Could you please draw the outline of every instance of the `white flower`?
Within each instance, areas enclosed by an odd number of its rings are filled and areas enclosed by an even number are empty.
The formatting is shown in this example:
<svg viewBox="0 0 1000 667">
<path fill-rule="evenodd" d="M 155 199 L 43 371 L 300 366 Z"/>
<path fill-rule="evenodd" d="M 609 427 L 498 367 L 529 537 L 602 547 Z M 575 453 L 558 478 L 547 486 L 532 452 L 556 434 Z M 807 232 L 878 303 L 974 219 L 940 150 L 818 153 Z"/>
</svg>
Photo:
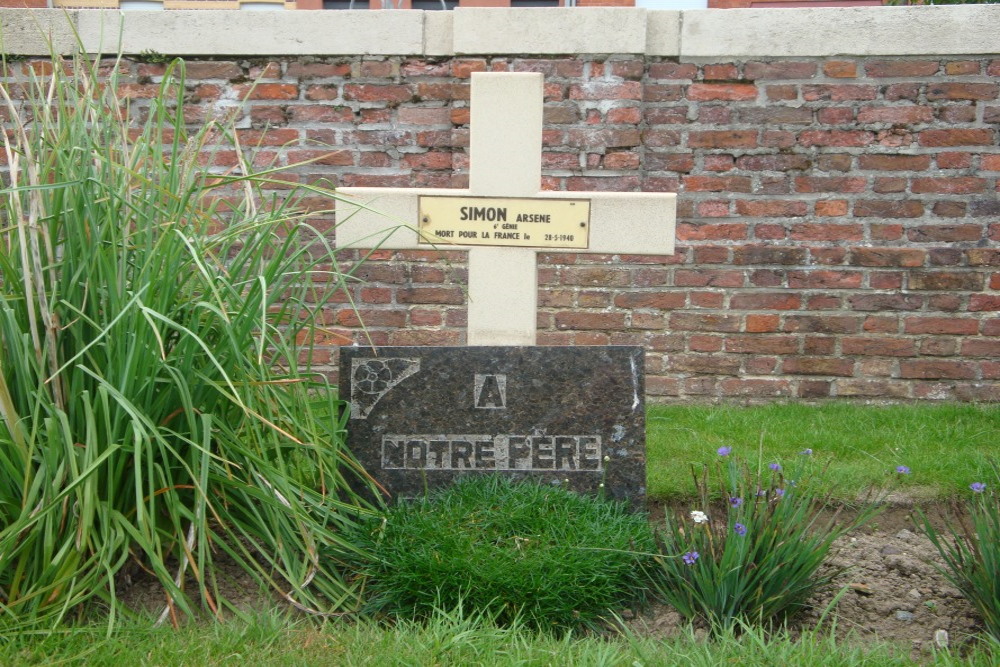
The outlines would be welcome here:
<svg viewBox="0 0 1000 667">
<path fill-rule="evenodd" d="M 708 516 L 704 512 L 698 511 L 692 511 L 690 514 L 692 520 L 697 524 L 705 523 L 708 522 Z"/>
</svg>

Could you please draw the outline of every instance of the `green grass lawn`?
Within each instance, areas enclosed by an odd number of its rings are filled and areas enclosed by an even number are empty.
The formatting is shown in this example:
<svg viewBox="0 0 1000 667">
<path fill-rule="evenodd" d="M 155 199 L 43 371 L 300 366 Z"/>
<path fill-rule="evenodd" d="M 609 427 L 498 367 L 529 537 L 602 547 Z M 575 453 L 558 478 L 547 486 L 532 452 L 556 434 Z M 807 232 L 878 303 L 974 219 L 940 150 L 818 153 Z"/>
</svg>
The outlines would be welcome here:
<svg viewBox="0 0 1000 667">
<path fill-rule="evenodd" d="M 663 666 L 772 665 L 832 666 L 837 665 L 913 665 L 906 648 L 868 641 L 835 642 L 826 634 L 808 634 L 795 640 L 782 632 L 768 640 L 758 631 L 749 631 L 737 638 L 730 635 L 709 641 L 688 635 L 665 641 L 626 635 L 608 638 L 571 636 L 560 638 L 519 628 L 502 628 L 454 614 L 433 619 L 425 625 L 409 623 L 392 626 L 336 621 L 320 626 L 275 615 L 220 624 L 189 626 L 176 631 L 170 627 L 150 628 L 148 623 L 129 623 L 108 636 L 103 628 L 90 627 L 45 635 L 0 637 L 0 665 L 85 665 L 89 667 L 203 665 L 262 666 L 311 665 L 321 666 L 472 665 L 559 665 L 645 667 Z M 988 647 L 980 646 L 964 651 L 961 657 L 947 652 L 926 655 L 925 665 L 995 665 Z"/>
<path fill-rule="evenodd" d="M 849 501 L 870 486 L 897 481 L 899 490 L 917 499 L 943 499 L 967 492 L 969 484 L 980 479 L 985 471 L 987 456 L 1000 457 L 1000 406 L 948 405 L 906 405 L 879 407 L 844 404 L 813 406 L 794 404 L 751 407 L 717 406 L 650 406 L 647 413 L 648 494 L 653 499 L 670 500 L 689 497 L 695 492 L 690 468 L 717 460 L 717 448 L 731 446 L 734 453 L 765 466 L 770 462 L 788 461 L 810 448 L 816 461 L 829 464 L 828 477 L 837 497 Z M 902 465 L 911 469 L 909 475 L 898 475 L 895 468 Z"/>
</svg>

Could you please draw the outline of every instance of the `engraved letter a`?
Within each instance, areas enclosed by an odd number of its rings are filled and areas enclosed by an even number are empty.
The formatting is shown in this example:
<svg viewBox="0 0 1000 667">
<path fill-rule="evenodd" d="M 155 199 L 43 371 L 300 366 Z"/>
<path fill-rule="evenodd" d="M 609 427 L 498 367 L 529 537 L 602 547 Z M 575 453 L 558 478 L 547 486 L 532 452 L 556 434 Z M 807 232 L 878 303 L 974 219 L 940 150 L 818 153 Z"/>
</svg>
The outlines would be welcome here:
<svg viewBox="0 0 1000 667">
<path fill-rule="evenodd" d="M 474 379 L 474 399 L 475 407 L 479 409 L 506 409 L 506 374 L 493 374 L 485 375 L 475 374 Z"/>
</svg>

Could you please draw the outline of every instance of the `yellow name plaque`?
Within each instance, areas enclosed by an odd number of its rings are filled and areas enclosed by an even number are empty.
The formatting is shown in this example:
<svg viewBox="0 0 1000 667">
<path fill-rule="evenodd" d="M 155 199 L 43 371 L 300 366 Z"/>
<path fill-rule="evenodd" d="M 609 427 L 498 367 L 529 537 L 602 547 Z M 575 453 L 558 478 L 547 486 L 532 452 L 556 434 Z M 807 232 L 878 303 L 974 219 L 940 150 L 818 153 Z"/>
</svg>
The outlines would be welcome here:
<svg viewBox="0 0 1000 667">
<path fill-rule="evenodd" d="M 552 199 L 419 196 L 419 243 L 426 245 L 467 245 L 533 247 L 580 249 L 589 248 L 590 201 L 585 199 Z"/>
</svg>

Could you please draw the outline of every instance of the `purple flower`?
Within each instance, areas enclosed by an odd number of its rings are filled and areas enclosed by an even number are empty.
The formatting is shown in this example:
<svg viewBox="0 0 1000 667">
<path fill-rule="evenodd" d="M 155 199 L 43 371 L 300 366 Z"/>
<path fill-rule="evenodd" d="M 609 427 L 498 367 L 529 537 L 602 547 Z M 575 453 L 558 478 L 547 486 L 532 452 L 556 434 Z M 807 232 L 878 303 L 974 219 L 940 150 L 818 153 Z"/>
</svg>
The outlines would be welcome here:
<svg viewBox="0 0 1000 667">
<path fill-rule="evenodd" d="M 728 456 L 732 452 L 732 447 L 728 446 L 722 446 L 717 449 L 717 454 L 722 457 Z"/>
<path fill-rule="evenodd" d="M 776 498 L 780 499 L 784 497 L 786 492 L 784 488 L 778 488 L 774 490 L 774 491 Z"/>
<path fill-rule="evenodd" d="M 743 503 L 743 499 L 740 497 L 730 497 L 729 500 L 731 507 L 736 508 L 740 507 Z"/>
<path fill-rule="evenodd" d="M 810 456 L 813 454 L 813 450 L 810 448 L 808 448 L 799 453 L 801 454 L 799 455 L 806 456 Z"/>
<path fill-rule="evenodd" d="M 769 463 L 769 468 L 773 471 L 779 471 L 782 469 L 781 468 L 780 464 L 776 463 L 771 463 L 770 465 Z"/>
<path fill-rule="evenodd" d="M 735 523 L 733 529 L 734 533 L 739 536 L 745 536 L 747 532 L 747 527 L 741 523 Z"/>
<path fill-rule="evenodd" d="M 978 493 L 983 493 L 987 486 L 985 483 L 979 482 L 975 482 L 971 484 L 970 483 L 969 487 L 973 492 Z"/>
<path fill-rule="evenodd" d="M 763 489 L 758 489 L 756 493 L 757 498 L 758 497 L 763 497 L 767 495 L 767 491 Z"/>
<path fill-rule="evenodd" d="M 908 475 L 911 471 L 909 467 L 904 465 L 900 465 L 896 467 L 896 472 L 902 475 Z"/>
<path fill-rule="evenodd" d="M 683 562 L 688 565 L 691 566 L 695 564 L 699 557 L 699 553 L 696 551 L 690 551 L 692 552 L 685 553 L 682 557 Z"/>
</svg>

